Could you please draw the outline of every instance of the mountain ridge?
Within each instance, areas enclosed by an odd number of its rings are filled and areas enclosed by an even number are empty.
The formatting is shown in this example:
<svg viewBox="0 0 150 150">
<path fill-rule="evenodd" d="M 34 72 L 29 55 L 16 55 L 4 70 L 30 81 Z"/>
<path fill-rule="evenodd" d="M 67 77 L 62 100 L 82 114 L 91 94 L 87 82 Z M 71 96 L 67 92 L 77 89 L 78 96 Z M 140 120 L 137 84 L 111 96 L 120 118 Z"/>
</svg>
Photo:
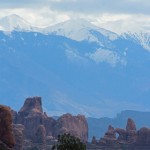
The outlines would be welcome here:
<svg viewBox="0 0 150 150">
<path fill-rule="evenodd" d="M 84 19 L 78 18 L 80 19 L 72 19 L 53 25 L 42 28 L 33 26 L 25 20 L 19 16 L 14 14 L 7 16 L 0 19 L 0 31 L 9 32 L 17 31 L 36 32 L 44 34 L 51 34 L 63 36 L 69 38 L 73 40 L 80 41 L 86 41 L 99 43 L 98 44 L 103 47 L 110 43 L 109 40 L 111 41 L 116 40 L 116 39 L 121 37 L 122 38 L 129 39 L 137 43 L 147 50 L 150 51 L 150 34 L 145 32 L 140 32 L 136 33 L 132 32 L 126 32 L 119 35 L 116 33 L 112 31 L 107 30 L 103 28 L 98 27 Z"/>
<path fill-rule="evenodd" d="M 150 53 L 138 42 L 133 41 L 131 38 L 125 38 L 121 36 L 114 40 L 111 40 L 103 34 L 91 33 L 91 35 L 97 37 L 102 44 L 86 40 L 82 41 L 76 41 L 61 35 L 51 34 L 45 34 L 37 32 L 17 31 L 13 30 L 9 35 L 2 31 L 0 33 L 0 86 L 0 102 L 4 104 L 8 103 L 12 108 L 17 109 L 21 104 L 21 102 L 25 97 L 37 95 L 41 95 L 45 101 L 44 109 L 52 115 L 59 115 L 66 112 L 74 114 L 80 113 L 89 116 L 113 116 L 118 112 L 124 109 L 144 110 L 149 110 L 149 86 L 150 82 L 149 77 L 150 73 L 149 69 L 150 63 Z"/>
</svg>

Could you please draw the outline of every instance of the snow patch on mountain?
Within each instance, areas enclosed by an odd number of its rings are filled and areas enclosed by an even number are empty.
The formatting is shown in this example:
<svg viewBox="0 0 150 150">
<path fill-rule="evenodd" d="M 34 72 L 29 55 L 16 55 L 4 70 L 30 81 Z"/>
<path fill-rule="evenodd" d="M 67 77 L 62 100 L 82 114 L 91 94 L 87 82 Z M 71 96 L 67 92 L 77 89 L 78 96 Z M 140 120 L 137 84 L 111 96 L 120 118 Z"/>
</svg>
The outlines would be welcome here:
<svg viewBox="0 0 150 150">
<path fill-rule="evenodd" d="M 109 64 L 114 67 L 119 63 L 123 64 L 121 65 L 126 65 L 127 63 L 125 59 L 121 58 L 121 56 L 120 56 L 115 52 L 110 50 L 104 49 L 98 49 L 93 53 L 87 53 L 86 56 L 98 64 L 104 62 Z"/>
</svg>

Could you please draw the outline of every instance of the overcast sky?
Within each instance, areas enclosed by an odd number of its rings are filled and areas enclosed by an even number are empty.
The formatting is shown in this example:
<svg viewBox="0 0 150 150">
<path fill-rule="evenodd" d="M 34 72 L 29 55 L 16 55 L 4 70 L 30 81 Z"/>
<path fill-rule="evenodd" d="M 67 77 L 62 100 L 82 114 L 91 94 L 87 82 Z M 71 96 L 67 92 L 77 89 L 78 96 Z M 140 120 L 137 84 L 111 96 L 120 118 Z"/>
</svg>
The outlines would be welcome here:
<svg viewBox="0 0 150 150">
<path fill-rule="evenodd" d="M 83 18 L 91 22 L 100 27 L 114 31 L 120 33 L 127 31 L 137 31 L 144 30 L 150 32 L 150 0 L 0 0 L 0 18 L 8 15 L 15 14 L 19 15 L 26 20 L 32 25 L 42 27 L 52 25 L 69 19 L 76 18 Z"/>
</svg>

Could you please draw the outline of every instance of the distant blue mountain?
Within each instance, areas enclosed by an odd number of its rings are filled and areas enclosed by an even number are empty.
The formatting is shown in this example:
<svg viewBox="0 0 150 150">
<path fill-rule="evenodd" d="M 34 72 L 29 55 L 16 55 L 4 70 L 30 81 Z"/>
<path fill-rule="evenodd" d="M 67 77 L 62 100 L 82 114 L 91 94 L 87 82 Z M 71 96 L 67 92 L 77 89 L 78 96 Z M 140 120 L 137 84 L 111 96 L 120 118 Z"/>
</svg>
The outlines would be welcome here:
<svg viewBox="0 0 150 150">
<path fill-rule="evenodd" d="M 75 31 L 69 27 L 72 21 L 69 21 L 51 28 L 41 29 L 30 27 L 28 26 L 28 30 L 22 29 L 28 25 L 26 24 L 22 27 L 15 25 L 10 28 L 13 31 L 8 31 L 4 30 L 0 32 L 0 103 L 11 106 L 13 109 L 18 110 L 21 106 L 25 98 L 29 96 L 42 96 L 44 108 L 50 115 L 54 115 L 56 116 L 68 112 L 74 114 L 82 113 L 88 116 L 100 117 L 101 116 L 113 116 L 118 112 L 125 109 L 142 110 L 150 110 L 150 104 L 149 100 L 150 94 L 150 56 L 148 35 L 126 34 L 120 36 L 110 31 L 96 27 L 82 20 L 73 22 Z M 10 22 L 10 19 L 4 17 L 6 23 Z"/>
</svg>

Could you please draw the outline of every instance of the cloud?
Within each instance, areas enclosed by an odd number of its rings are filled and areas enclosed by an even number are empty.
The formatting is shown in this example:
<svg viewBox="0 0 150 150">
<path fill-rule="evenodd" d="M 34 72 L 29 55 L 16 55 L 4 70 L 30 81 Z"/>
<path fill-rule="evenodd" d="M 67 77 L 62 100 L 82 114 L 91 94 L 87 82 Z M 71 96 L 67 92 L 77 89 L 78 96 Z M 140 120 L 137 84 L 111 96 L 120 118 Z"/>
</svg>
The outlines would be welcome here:
<svg viewBox="0 0 150 150">
<path fill-rule="evenodd" d="M 150 32 L 150 17 L 147 15 L 142 15 L 138 14 L 132 15 L 123 14 L 125 15 L 121 14 L 104 14 L 102 15 L 96 18 L 99 18 L 92 21 L 95 25 L 100 26 L 109 30 L 119 33 L 119 34 L 127 31 L 137 32 L 141 31 Z"/>
<path fill-rule="evenodd" d="M 0 0 L 0 8 L 4 8 L 8 9 L 13 8 L 11 9 L 16 8 L 34 8 L 38 7 L 43 6 L 46 4 L 48 4 L 48 0 L 20 0 L 22 1 L 14 0 L 12 1 L 8 0 L 2 1 L 4 0 Z"/>
<path fill-rule="evenodd" d="M 20 0 L 22 1 L 14 0 L 13 1 L 7 0 L 0 0 L 0 18 L 11 14 L 15 14 L 19 15 L 25 19 L 30 23 L 35 26 L 35 25 L 41 27 L 52 25 L 66 20 L 72 18 L 82 18 L 94 23 L 94 24 L 107 29 L 115 32 L 120 33 L 130 30 L 136 31 L 141 30 L 150 31 L 150 16 L 149 18 L 150 12 L 150 5 L 149 0 L 108 0 L 110 1 L 102 0 L 47 0 Z"/>
<path fill-rule="evenodd" d="M 64 93 L 60 91 L 55 91 L 52 96 L 51 101 L 51 107 L 52 105 L 54 109 L 49 111 L 47 109 L 47 111 L 50 115 L 54 115 L 54 116 L 58 115 L 59 116 L 66 113 L 70 113 L 74 115 L 81 114 L 85 115 L 86 117 L 91 116 L 95 116 L 95 114 L 100 114 L 101 110 L 100 109 L 90 105 L 90 106 L 87 104 L 82 104 L 77 102 L 70 98 L 70 96 L 65 93 Z"/>
<path fill-rule="evenodd" d="M 28 8 L 49 7 L 49 8 L 54 10 L 55 11 L 60 11 L 67 12 L 67 11 L 79 13 L 103 13 L 124 13 L 131 14 L 131 13 L 135 14 L 139 13 L 140 14 L 150 14 L 150 5 L 149 0 L 111 0 L 107 1 L 101 0 L 60 0 L 23 0 L 19 1 L 17 0 L 13 0 L 12 2 L 9 0 L 0 0 L 0 7 L 9 9 L 10 8 Z"/>
<path fill-rule="evenodd" d="M 112 0 L 107 1 L 101 0 L 65 0 L 64 1 L 60 1 L 59 3 L 54 1 L 51 3 L 50 8 L 59 10 L 64 11 L 69 11 L 89 13 L 124 13 L 131 14 L 129 13 L 138 14 L 136 13 L 145 14 L 150 14 L 150 8 L 149 10 L 150 4 L 148 0 Z"/>
<path fill-rule="evenodd" d="M 45 27 L 50 26 L 69 19 L 69 16 L 67 14 L 61 13 L 54 11 L 49 10 L 47 7 L 42 7 L 44 8 L 36 9 L 27 8 L 22 8 L 16 9 L 18 8 L 12 9 L 1 9 L 0 14 L 0 18 L 13 14 L 17 14 L 18 15 L 24 19 L 28 22 L 33 26 L 41 27 Z"/>
<path fill-rule="evenodd" d="M 49 110 L 47 106 L 44 108 L 49 115 L 54 116 L 59 116 L 68 112 L 74 115 L 81 114 L 85 115 L 86 117 L 90 116 L 95 117 L 115 117 L 117 113 L 122 111 L 123 110 L 135 110 L 139 111 L 141 110 L 150 111 L 150 109 L 145 109 L 145 105 L 139 104 L 139 103 L 123 101 L 115 101 L 112 99 L 106 99 L 108 98 L 103 99 L 99 99 L 96 103 L 90 104 L 87 102 L 86 104 L 82 104 L 77 102 L 71 98 L 70 97 L 69 95 L 61 91 L 55 91 L 51 97 L 51 101 L 50 105 L 51 109 Z"/>
</svg>

